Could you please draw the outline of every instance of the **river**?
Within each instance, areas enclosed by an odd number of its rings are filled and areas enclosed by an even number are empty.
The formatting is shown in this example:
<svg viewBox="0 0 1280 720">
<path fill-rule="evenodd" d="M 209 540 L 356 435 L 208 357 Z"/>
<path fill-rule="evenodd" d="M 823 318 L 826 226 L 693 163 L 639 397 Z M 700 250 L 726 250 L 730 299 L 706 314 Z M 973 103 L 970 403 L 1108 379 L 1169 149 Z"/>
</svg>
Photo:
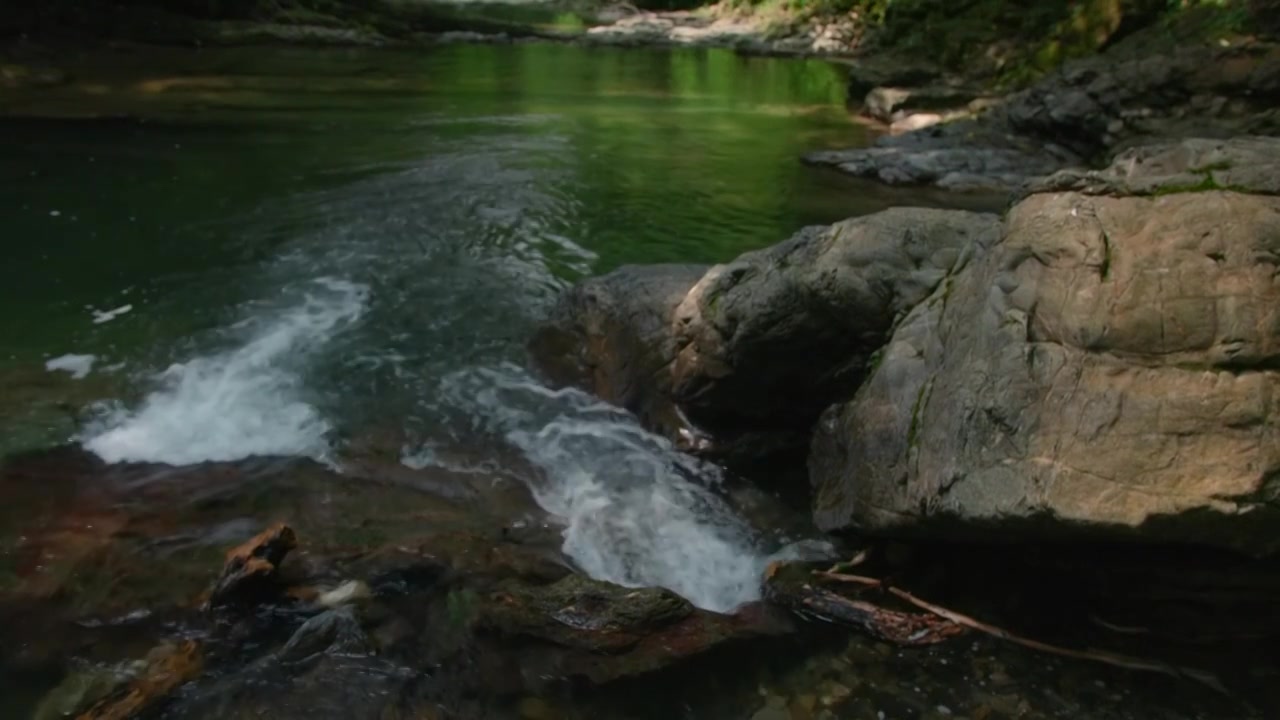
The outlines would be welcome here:
<svg viewBox="0 0 1280 720">
<path fill-rule="evenodd" d="M 560 289 L 577 278 L 631 262 L 716 262 L 779 241 L 803 225 L 829 222 L 901 201 L 902 194 L 852 192 L 849 181 L 799 164 L 800 153 L 863 133 L 844 109 L 841 68 L 826 62 L 744 58 L 725 51 L 584 50 L 570 45 L 526 44 L 506 46 L 453 45 L 426 52 L 262 50 L 118 53 L 112 63 L 79 70 L 70 88 L 34 93 L 24 111 L 68 115 L 62 122 L 11 120 L 3 159 L 7 233 L 15 239 L 0 278 L 6 312 L 0 322 L 11 367 L 47 364 L 73 376 L 109 374 L 113 387 L 74 437 L 105 460 L 186 464 L 268 455 L 301 455 L 332 463 L 345 439 L 379 425 L 404 429 L 403 462 L 430 463 L 440 442 L 462 442 L 479 426 L 517 438 L 528 455 L 564 465 L 557 474 L 578 479 L 542 495 L 556 513 L 575 518 L 596 501 L 575 484 L 628 457 L 637 477 L 616 484 L 653 483 L 665 474 L 652 464 L 655 441 L 580 399 L 553 399 L 523 369 L 523 344 Z M 651 558 L 667 568 L 635 569 L 616 557 L 589 561 L 606 578 L 669 585 L 719 611 L 751 597 L 759 567 L 740 558 L 743 530 L 721 517 L 707 526 L 706 557 Z M 62 425 L 20 427 L 13 437 L 61 440 Z M 705 532 L 693 517 L 643 532 Z M 599 555 L 599 536 L 569 550 L 581 560 Z"/>
<path fill-rule="evenodd" d="M 629 263 L 722 261 L 783 239 L 799 228 L 903 204 L 994 207 L 992 199 L 889 190 L 800 165 L 802 152 L 865 141 L 867 132 L 844 108 L 842 67 L 824 61 L 747 58 L 723 50 L 589 50 L 565 44 L 444 45 L 424 50 L 128 49 L 71 58 L 68 84 L 0 95 L 0 209 L 6 240 L 0 272 L 0 374 L 9 395 L 0 402 L 0 451 L 15 452 L 71 441 L 109 463 L 159 463 L 180 466 L 268 457 L 310 458 L 341 474 L 355 449 L 375 445 L 403 468 L 484 472 L 493 442 L 536 469 L 531 495 L 557 525 L 564 553 L 581 572 L 627 586 L 665 586 L 705 609 L 724 613 L 759 598 L 759 577 L 769 560 L 822 551 L 823 542 L 797 513 L 775 526 L 760 522 L 713 468 L 686 459 L 624 414 L 577 392 L 549 390 L 527 371 L 523 345 L 558 293 L 575 280 Z M 17 557 L 24 525 L 6 524 L 6 557 Z M 11 504 L 10 517 L 42 511 Z"/>
</svg>

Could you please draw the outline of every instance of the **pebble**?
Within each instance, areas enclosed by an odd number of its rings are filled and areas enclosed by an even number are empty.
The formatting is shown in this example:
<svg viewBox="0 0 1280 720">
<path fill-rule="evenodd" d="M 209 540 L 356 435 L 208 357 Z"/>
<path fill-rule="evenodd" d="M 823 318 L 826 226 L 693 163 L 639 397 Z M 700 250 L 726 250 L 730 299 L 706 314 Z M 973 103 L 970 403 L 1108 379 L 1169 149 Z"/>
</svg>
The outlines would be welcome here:
<svg viewBox="0 0 1280 720">
<path fill-rule="evenodd" d="M 838 704 L 850 696 L 852 692 L 848 687 L 839 683 L 832 682 L 827 686 L 821 702 L 824 706 L 830 706 Z"/>
<path fill-rule="evenodd" d="M 341 606 L 372 597 L 372 593 L 365 583 L 355 580 L 351 580 L 331 590 L 324 592 L 317 596 L 316 603 L 322 606 L 332 608 Z"/>
</svg>

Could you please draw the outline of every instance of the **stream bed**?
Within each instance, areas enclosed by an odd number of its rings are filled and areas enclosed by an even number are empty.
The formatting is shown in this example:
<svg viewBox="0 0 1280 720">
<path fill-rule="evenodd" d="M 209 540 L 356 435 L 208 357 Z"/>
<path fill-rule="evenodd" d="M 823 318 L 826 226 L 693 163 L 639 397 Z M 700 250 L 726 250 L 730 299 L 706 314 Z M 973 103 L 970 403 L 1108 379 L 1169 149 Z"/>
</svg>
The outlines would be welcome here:
<svg viewBox="0 0 1280 720">
<path fill-rule="evenodd" d="M 870 140 L 844 107 L 843 68 L 823 61 L 740 57 L 728 51 L 615 49 L 532 43 L 379 50 L 121 48 L 59 59 L 69 72 L 65 84 L 0 94 L 0 208 L 6 240 L 0 274 L 0 550 L 0 716 L 53 718 L 91 683 L 177 637 L 207 643 L 210 670 L 151 713 L 156 717 L 876 718 L 1253 718 L 1257 711 L 1183 682 L 1054 660 L 981 639 L 914 652 L 820 629 L 758 651 L 711 653 L 655 691 L 628 665 L 598 688 L 557 682 L 577 660 L 474 647 L 444 631 L 471 616 L 471 588 L 428 601 L 385 600 L 370 611 L 377 661 L 337 652 L 318 666 L 264 665 L 256 651 L 281 639 L 230 640 L 189 617 L 229 549 L 278 519 L 296 528 L 308 578 L 387 577 L 385 550 L 414 546 L 479 563 L 501 590 L 503 573 L 559 580 L 565 571 L 634 588 L 663 587 L 714 617 L 759 603 L 761 574 L 773 559 L 823 558 L 842 551 L 809 527 L 804 505 L 724 476 L 642 430 L 631 416 L 578 392 L 546 388 L 526 367 L 524 343 L 559 291 L 578 279 L 629 263 L 720 262 L 784 239 L 797 229 L 904 204 L 999 210 L 1002 199 L 884 188 L 799 164 L 801 153 Z M 509 543 L 520 560 L 495 557 Z"/>
</svg>

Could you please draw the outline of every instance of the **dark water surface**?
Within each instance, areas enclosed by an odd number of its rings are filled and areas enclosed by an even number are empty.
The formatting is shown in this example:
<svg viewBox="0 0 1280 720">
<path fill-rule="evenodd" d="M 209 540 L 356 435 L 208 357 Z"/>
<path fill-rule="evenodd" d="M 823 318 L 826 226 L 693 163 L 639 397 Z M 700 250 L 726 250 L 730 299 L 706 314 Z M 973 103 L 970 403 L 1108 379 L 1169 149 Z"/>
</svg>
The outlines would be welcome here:
<svg viewBox="0 0 1280 720">
<path fill-rule="evenodd" d="M 843 106 L 843 70 L 824 61 L 743 58 L 726 51 L 584 49 L 569 45 L 520 44 L 391 50 L 118 50 L 64 59 L 73 77 L 66 86 L 0 93 L 0 224 L 5 242 L 0 278 L 0 453 L 37 450 L 70 440 L 76 449 L 9 457 L 0 477 L 0 717 L 28 717 L 40 702 L 47 713 L 89 678 L 114 673 L 174 637 L 208 640 L 210 630 L 187 613 L 216 574 L 222 551 L 279 517 L 297 527 L 312 573 L 422 532 L 528 533 L 564 566 L 625 586 L 665 586 L 707 610 L 725 612 L 760 598 L 759 578 L 768 561 L 826 552 L 800 511 L 681 456 L 626 415 L 578 393 L 549 391 L 526 371 L 523 344 L 558 292 L 576 279 L 634 262 L 718 262 L 783 239 L 799 228 L 902 204 L 998 207 L 998 200 L 887 190 L 800 165 L 802 152 L 867 140 Z M 411 661 L 339 659 L 298 672 L 215 656 L 215 669 L 184 690 L 163 717 L 607 717 L 772 718 L 1239 717 L 1242 709 L 1192 688 L 1053 661 L 983 642 L 918 655 L 831 636 L 794 652 L 750 658 L 721 655 L 661 693 L 625 684 L 603 695 L 497 691 L 508 676 L 475 664 L 492 694 L 450 684 L 451 660 L 420 676 Z M 404 714 L 369 714 L 408 683 L 415 690 Z M 378 608 L 383 628 L 420 622 L 412 608 Z"/>
<path fill-rule="evenodd" d="M 125 363 L 118 376 L 154 371 L 220 343 L 206 335 L 262 313 L 256 305 L 297 303 L 289 288 L 322 277 L 359 284 L 370 293 L 358 345 L 453 370 L 478 361 L 511 358 L 539 313 L 567 281 L 631 262 L 716 262 L 783 239 L 802 225 L 827 222 L 904 202 L 991 203 L 893 192 L 800 165 L 798 154 L 817 147 L 858 142 L 865 132 L 843 109 L 842 70 L 828 63 L 739 57 L 725 51 L 586 50 L 568 45 L 525 44 L 509 46 L 450 46 L 411 52 L 354 50 L 125 50 L 73 60 L 71 85 L 0 95 L 0 110 L 19 117 L 0 121 L 0 209 L 8 242 L 0 276 L 2 366 L 18 372 L 67 353 L 96 355 L 98 368 Z M 92 312 L 129 306 L 132 312 L 96 325 Z"/>
</svg>

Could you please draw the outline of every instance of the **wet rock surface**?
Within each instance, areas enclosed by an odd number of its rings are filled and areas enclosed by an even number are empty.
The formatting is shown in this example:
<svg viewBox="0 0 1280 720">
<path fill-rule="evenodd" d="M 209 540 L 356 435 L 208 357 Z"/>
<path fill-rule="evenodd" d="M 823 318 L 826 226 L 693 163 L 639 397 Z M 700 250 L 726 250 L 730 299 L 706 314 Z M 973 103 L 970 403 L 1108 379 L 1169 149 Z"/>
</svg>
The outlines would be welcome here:
<svg viewBox="0 0 1280 720">
<path fill-rule="evenodd" d="M 0 665 L 6 678 L 41 677 L 27 689 L 45 696 L 28 701 L 49 713 L 88 712 L 87 717 L 163 717 L 184 718 L 305 717 L 379 718 L 448 710 L 443 717 L 487 717 L 521 695 L 647 676 L 685 662 L 791 633 L 791 623 L 758 605 L 729 616 L 702 611 L 665 589 L 622 587 L 577 575 L 559 548 L 563 538 L 526 494 L 523 503 L 484 474 L 383 467 L 367 449 L 355 475 L 341 475 L 311 462 L 270 458 L 178 468 L 158 465 L 107 465 L 82 452 L 68 448 L 10 457 L 0 469 L 0 492 L 11 502 L 38 488 L 45 507 L 5 516 L 5 584 L 0 587 Z M 441 497 L 427 489 L 448 482 L 467 488 Z"/>
<path fill-rule="evenodd" d="M 656 588 L 625 588 L 573 574 L 548 586 L 534 587 L 503 583 L 488 597 L 478 615 L 481 626 L 503 637 L 535 639 L 550 644 L 526 653 L 520 664 L 527 676 L 549 675 L 584 678 L 596 684 L 650 672 L 723 646 L 755 638 L 783 635 L 790 631 L 790 624 L 761 606 L 743 608 L 730 616 L 699 610 L 668 590 Z"/>
<path fill-rule="evenodd" d="M 1275 413 L 1273 247 L 1280 236 L 1280 200 L 1247 189 L 1268 189 L 1280 164 L 1280 140 L 1244 139 L 1224 142 L 1192 141 L 1122 156 L 1109 170 L 1093 175 L 1059 177 L 1048 185 L 1080 186 L 1088 191 L 1032 193 L 1009 212 L 1002 241 L 948 279 L 898 326 L 876 371 L 851 402 L 834 407 L 820 421 L 810 461 L 816 519 L 822 527 L 963 537 L 1089 536 L 1208 543 L 1260 554 L 1276 552 Z M 1183 184 L 1188 175 L 1212 179 L 1215 172 L 1234 173 L 1241 191 Z"/>
</svg>

